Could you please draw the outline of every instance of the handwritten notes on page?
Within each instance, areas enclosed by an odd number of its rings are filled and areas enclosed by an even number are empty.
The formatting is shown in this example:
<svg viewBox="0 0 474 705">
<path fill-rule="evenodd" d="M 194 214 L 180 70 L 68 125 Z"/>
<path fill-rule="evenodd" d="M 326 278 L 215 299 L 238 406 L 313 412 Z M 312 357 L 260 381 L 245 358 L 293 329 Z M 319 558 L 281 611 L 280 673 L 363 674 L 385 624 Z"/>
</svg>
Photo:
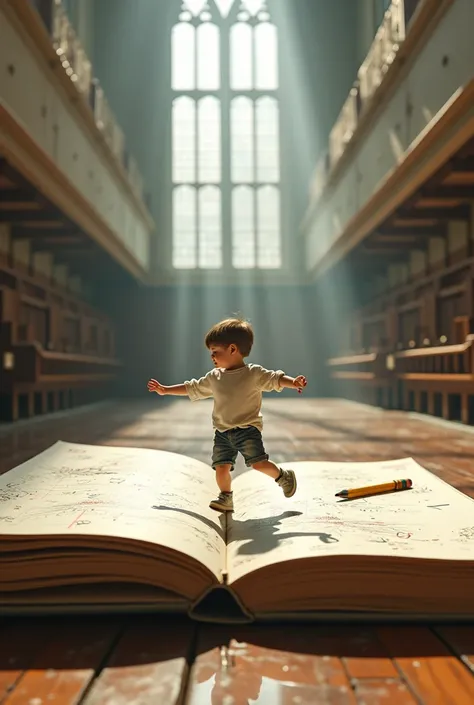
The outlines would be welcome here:
<svg viewBox="0 0 474 705">
<path fill-rule="evenodd" d="M 215 493 L 215 477 L 210 467 L 200 461 L 177 454 L 164 451 L 105 446 L 94 446 L 59 442 L 50 448 L 0 477 L 0 542 L 3 536 L 92 535 L 123 538 L 152 542 L 184 553 L 199 561 L 218 577 L 224 564 L 225 542 L 218 514 L 208 507 L 210 497 Z"/>
<path fill-rule="evenodd" d="M 295 470 L 299 487 L 293 498 L 286 499 L 276 483 L 257 471 L 249 471 L 238 477 L 234 484 L 234 515 L 228 522 L 228 561 L 229 583 L 247 573 L 276 562 L 322 555 L 375 555 L 446 559 L 474 560 L 474 501 L 408 458 L 394 461 L 365 463 L 308 462 L 286 463 L 281 466 Z M 387 482 L 408 477 L 413 481 L 413 489 L 352 500 L 342 500 L 334 496 L 339 490 Z"/>
</svg>

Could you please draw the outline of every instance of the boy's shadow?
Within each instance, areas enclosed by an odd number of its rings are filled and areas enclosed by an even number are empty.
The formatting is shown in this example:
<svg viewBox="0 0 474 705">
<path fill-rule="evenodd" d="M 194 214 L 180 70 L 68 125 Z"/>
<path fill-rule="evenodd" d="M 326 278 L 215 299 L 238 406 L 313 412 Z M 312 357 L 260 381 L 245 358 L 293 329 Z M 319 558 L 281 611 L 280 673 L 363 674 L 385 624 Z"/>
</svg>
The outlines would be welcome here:
<svg viewBox="0 0 474 705">
<path fill-rule="evenodd" d="M 178 512 L 192 517 L 203 523 L 212 530 L 217 532 L 224 542 L 229 545 L 234 541 L 246 541 L 237 550 L 238 555 L 255 555 L 269 552 L 278 547 L 281 541 L 304 536 L 317 536 L 321 542 L 326 544 L 338 542 L 337 538 L 326 532 L 298 532 L 278 533 L 278 529 L 282 524 L 283 520 L 303 514 L 299 511 L 286 511 L 278 515 L 256 519 L 237 520 L 228 514 L 219 516 L 220 526 L 196 512 L 180 508 L 161 505 L 154 505 L 153 509 Z"/>
</svg>

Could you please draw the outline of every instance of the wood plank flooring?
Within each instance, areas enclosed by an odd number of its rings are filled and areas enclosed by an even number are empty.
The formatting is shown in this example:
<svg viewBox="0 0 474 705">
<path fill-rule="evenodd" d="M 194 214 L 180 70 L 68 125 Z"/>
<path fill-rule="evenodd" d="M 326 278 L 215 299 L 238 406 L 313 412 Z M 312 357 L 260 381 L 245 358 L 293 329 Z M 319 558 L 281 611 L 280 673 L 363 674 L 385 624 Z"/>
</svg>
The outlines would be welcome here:
<svg viewBox="0 0 474 705">
<path fill-rule="evenodd" d="M 278 705 L 421 705 L 472 705 L 474 701 L 474 627 L 467 625 L 392 626 L 344 625 L 336 627 L 314 625 L 225 627 L 195 624 L 179 617 L 120 618 L 0 619 L 0 705 L 81 705 L 181 705 L 236 705 L 251 703 Z M 466 494 L 474 497 L 474 432 L 446 424 L 429 421 L 399 412 L 387 412 L 340 400 L 287 398 L 266 398 L 264 406 L 264 437 L 268 452 L 276 462 L 317 459 L 344 460 L 375 460 L 410 456 Z M 0 472 L 6 471 L 60 439 L 73 442 L 149 447 L 182 453 L 209 463 L 212 444 L 211 403 L 153 398 L 138 402 L 115 402 L 0 428 Z M 247 471 L 239 459 L 236 472 Z"/>
</svg>

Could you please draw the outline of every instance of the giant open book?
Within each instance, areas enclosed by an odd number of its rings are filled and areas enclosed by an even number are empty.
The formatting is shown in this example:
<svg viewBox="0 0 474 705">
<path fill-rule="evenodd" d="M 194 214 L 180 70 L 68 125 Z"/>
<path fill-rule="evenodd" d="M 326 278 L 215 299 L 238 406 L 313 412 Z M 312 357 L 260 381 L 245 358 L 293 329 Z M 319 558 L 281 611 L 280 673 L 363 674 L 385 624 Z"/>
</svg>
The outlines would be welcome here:
<svg viewBox="0 0 474 705">
<path fill-rule="evenodd" d="M 298 492 L 287 500 L 275 482 L 253 469 L 237 477 L 233 482 L 235 513 L 229 516 L 216 513 L 207 506 L 216 492 L 214 472 L 204 463 L 179 454 L 155 450 L 73 444 L 60 442 L 0 477 L 0 613 L 87 612 L 117 610 L 186 611 L 196 619 L 235 622 L 246 620 L 332 618 L 339 616 L 435 618 L 474 618 L 474 501 L 430 473 L 410 458 L 385 462 L 299 462 L 291 464 L 298 477 Z M 345 488 L 384 482 L 405 477 L 413 479 L 411 490 L 353 500 L 339 500 L 334 494 Z"/>
</svg>

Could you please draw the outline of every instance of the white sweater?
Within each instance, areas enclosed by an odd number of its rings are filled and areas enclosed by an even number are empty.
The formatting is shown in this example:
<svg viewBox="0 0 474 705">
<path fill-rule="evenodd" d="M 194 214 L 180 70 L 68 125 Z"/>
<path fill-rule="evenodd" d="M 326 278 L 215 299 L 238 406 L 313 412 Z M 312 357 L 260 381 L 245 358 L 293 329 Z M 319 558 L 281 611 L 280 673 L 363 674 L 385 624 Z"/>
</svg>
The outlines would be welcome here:
<svg viewBox="0 0 474 705">
<path fill-rule="evenodd" d="M 283 388 L 280 381 L 285 372 L 280 370 L 276 371 L 268 370 L 259 365 L 249 363 L 240 368 L 229 370 L 218 368 L 213 369 L 198 380 L 192 379 L 184 382 L 188 396 L 193 401 L 214 397 L 212 420 L 214 429 L 223 432 L 232 428 L 254 426 L 261 430 L 263 426 L 263 421 L 261 412 L 262 392 L 276 391 L 281 392 Z"/>
</svg>

